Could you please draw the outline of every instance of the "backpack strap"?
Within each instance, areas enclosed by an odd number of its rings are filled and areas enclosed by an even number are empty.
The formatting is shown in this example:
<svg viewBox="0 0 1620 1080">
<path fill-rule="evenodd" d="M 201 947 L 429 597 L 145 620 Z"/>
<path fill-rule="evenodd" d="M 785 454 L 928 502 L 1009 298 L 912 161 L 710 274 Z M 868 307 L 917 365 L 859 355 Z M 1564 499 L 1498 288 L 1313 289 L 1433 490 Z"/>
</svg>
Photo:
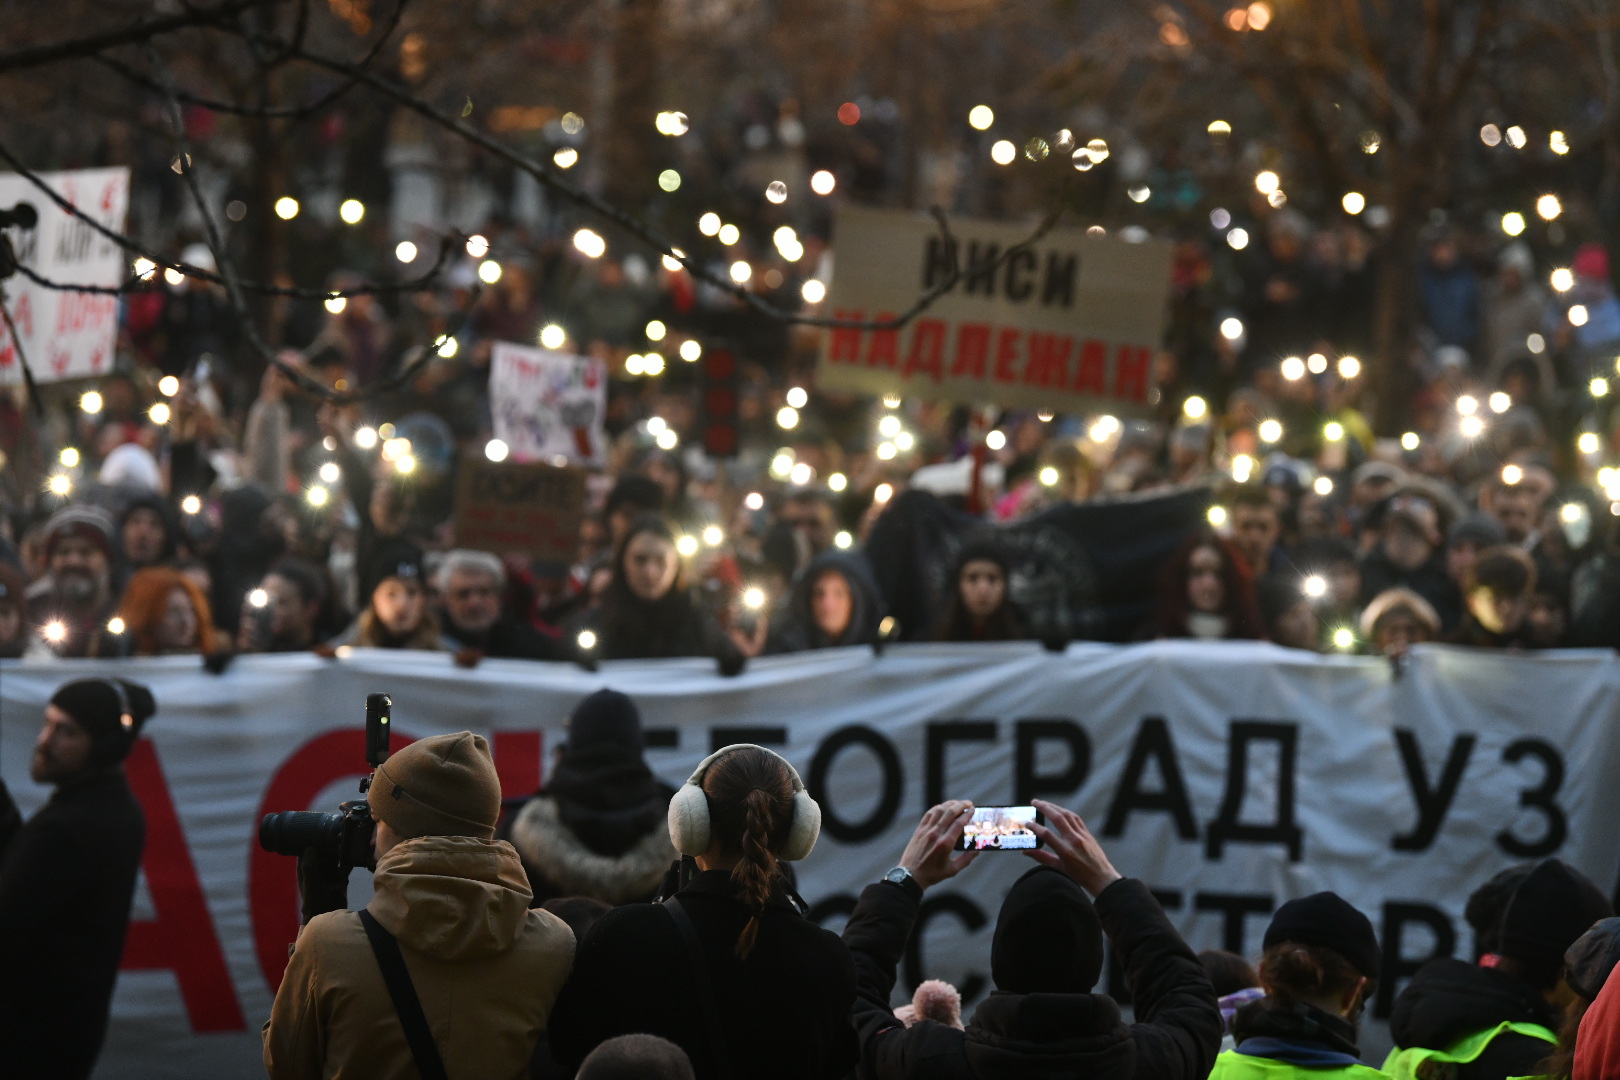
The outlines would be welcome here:
<svg viewBox="0 0 1620 1080">
<path fill-rule="evenodd" d="M 709 969 L 700 940 L 694 926 L 677 897 L 669 897 L 658 905 L 668 914 L 682 937 L 692 969 L 693 988 L 702 1012 L 706 1034 L 713 1057 L 714 1074 L 717 1080 L 732 1080 L 732 1072 L 727 1044 L 715 994 L 712 988 Z"/>
<path fill-rule="evenodd" d="M 358 913 L 380 968 L 422 1080 L 448 1080 L 447 1073 L 395 937 L 375 919 L 369 910 L 361 909 Z"/>
</svg>

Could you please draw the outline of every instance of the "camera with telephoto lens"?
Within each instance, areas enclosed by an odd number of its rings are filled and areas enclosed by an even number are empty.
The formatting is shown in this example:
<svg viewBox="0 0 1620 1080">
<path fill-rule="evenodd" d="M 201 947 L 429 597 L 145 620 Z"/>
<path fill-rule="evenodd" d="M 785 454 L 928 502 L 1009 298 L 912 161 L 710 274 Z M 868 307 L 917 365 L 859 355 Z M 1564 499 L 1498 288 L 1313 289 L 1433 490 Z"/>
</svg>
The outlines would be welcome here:
<svg viewBox="0 0 1620 1080">
<path fill-rule="evenodd" d="M 374 846 L 375 826 L 367 800 L 361 799 L 342 802 L 336 813 L 290 811 L 268 814 L 262 819 L 259 829 L 260 847 L 272 853 L 296 857 L 313 848 L 322 863 L 345 869 L 357 867 L 375 868 Z M 369 694 L 366 700 L 366 760 L 374 771 L 389 757 L 391 700 L 388 694 Z M 359 784 L 362 795 L 369 789 L 372 777 L 369 773 Z"/>
</svg>

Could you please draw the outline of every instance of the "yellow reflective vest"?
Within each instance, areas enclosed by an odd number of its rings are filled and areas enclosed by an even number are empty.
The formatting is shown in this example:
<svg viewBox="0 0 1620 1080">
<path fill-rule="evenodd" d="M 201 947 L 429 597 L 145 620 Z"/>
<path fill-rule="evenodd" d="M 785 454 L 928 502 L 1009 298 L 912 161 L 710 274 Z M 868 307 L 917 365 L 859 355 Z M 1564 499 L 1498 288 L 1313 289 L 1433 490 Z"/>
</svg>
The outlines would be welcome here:
<svg viewBox="0 0 1620 1080">
<path fill-rule="evenodd" d="M 1313 1080 L 1390 1080 L 1385 1072 L 1358 1063 L 1341 1066 L 1307 1067 L 1265 1057 L 1229 1051 L 1218 1055 L 1209 1080 L 1299 1080 L 1304 1077 Z"/>
<path fill-rule="evenodd" d="M 1494 1027 L 1468 1036 L 1442 1050 L 1419 1047 L 1393 1049 L 1384 1063 L 1383 1071 L 1396 1080 L 1447 1080 L 1446 1074 L 1452 1070 L 1444 1070 L 1439 1066 L 1471 1063 L 1480 1057 L 1495 1038 L 1508 1032 L 1542 1040 L 1556 1047 L 1559 1038 L 1550 1029 L 1534 1023 L 1505 1021 Z"/>
</svg>

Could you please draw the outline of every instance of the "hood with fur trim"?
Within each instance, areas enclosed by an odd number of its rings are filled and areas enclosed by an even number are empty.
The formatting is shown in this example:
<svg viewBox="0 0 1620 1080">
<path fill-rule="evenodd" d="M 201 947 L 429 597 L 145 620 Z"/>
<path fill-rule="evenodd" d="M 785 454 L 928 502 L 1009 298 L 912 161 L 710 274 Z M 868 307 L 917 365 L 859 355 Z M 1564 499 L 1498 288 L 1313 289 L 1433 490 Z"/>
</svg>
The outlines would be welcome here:
<svg viewBox="0 0 1620 1080">
<path fill-rule="evenodd" d="M 543 794 L 529 799 L 512 823 L 510 839 L 536 883 L 537 894 L 546 891 L 541 885 L 543 881 L 556 896 L 587 896 L 615 906 L 649 899 L 657 894 L 667 868 L 678 857 L 662 820 L 619 856 L 604 856 L 590 849 L 562 823 L 555 800 Z"/>
</svg>

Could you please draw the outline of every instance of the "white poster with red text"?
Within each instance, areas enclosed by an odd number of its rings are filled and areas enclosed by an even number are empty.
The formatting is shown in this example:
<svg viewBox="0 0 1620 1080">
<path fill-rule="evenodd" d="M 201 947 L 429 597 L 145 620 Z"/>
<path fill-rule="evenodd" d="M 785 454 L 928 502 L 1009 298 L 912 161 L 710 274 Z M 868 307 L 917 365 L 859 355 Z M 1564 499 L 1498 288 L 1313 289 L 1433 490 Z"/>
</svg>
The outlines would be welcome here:
<svg viewBox="0 0 1620 1080">
<path fill-rule="evenodd" d="M 631 693 L 643 712 L 652 769 L 674 785 L 713 747 L 744 740 L 776 746 L 794 762 L 824 810 L 822 838 L 798 874 L 812 916 L 836 928 L 862 888 L 893 867 L 921 811 L 945 796 L 1004 806 L 1043 797 L 1077 809 L 1098 834 L 1121 872 L 1147 881 L 1194 948 L 1225 947 L 1254 956 L 1270 912 L 1285 899 L 1328 888 L 1369 914 L 1385 943 L 1385 972 L 1362 1046 L 1374 1058 L 1388 1045 L 1377 1020 L 1416 965 L 1436 953 L 1473 954 L 1462 907 L 1471 888 L 1507 864 L 1556 854 L 1612 890 L 1620 855 L 1620 666 L 1609 651 L 1522 655 L 1421 646 L 1400 673 L 1379 658 L 1321 657 L 1264 644 L 1161 642 L 1124 647 L 1075 644 L 1060 656 L 1033 644 L 896 646 L 879 657 L 864 649 L 829 650 L 761 661 L 727 680 L 706 660 L 607 663 L 595 674 L 564 664 L 492 660 L 468 672 L 441 654 L 357 650 L 341 661 L 302 655 L 239 658 L 222 676 L 206 674 L 194 658 L 0 664 L 0 772 L 27 813 L 47 794 L 26 773 L 44 702 L 67 679 L 114 672 L 149 684 L 160 706 L 127 768 L 147 817 L 148 847 L 99 1078 L 262 1077 L 259 1034 L 299 924 L 293 860 L 259 850 L 256 829 L 264 813 L 292 809 L 334 810 L 363 776 L 363 698 L 372 691 L 392 694 L 397 738 L 468 729 L 488 734 L 507 795 L 533 792 L 575 702 L 603 685 Z M 920 930 L 901 968 L 901 987 L 936 976 L 961 987 L 968 1009 L 988 991 L 989 945 L 1001 896 L 1029 861 L 1012 852 L 988 854 L 925 897 Z M 355 871 L 350 905 L 364 903 L 370 875 Z"/>
</svg>

